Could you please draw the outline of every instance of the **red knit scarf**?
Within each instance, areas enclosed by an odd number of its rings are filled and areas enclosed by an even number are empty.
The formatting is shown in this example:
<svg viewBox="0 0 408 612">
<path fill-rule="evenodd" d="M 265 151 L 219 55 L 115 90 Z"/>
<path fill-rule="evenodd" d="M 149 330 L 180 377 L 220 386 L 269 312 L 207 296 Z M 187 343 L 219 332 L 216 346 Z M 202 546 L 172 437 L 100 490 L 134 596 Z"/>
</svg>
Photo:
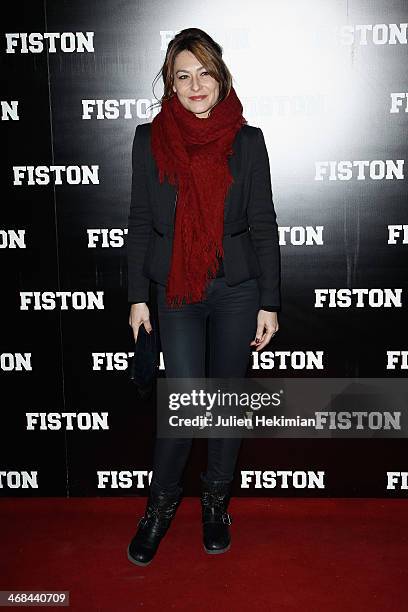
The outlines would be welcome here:
<svg viewBox="0 0 408 612">
<path fill-rule="evenodd" d="M 159 181 L 163 182 L 166 174 L 170 183 L 176 186 L 178 190 L 171 264 L 166 291 L 167 305 L 175 307 L 202 300 L 208 283 L 215 277 L 218 267 L 217 255 L 223 257 L 222 241 L 224 229 L 224 202 L 230 185 L 233 181 L 226 158 L 233 153 L 232 143 L 238 130 L 247 122 L 242 115 L 243 107 L 232 87 L 229 95 L 213 107 L 208 118 L 199 118 L 183 106 L 176 95 L 163 102 L 160 113 L 153 119 L 151 129 L 151 147 L 159 172 Z"/>
</svg>

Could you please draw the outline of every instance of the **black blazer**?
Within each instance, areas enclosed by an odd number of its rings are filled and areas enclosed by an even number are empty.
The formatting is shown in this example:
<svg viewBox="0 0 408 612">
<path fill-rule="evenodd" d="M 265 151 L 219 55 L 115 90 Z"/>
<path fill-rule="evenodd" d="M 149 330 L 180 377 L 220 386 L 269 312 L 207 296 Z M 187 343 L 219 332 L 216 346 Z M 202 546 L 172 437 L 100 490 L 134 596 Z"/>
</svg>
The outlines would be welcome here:
<svg viewBox="0 0 408 612">
<path fill-rule="evenodd" d="M 233 144 L 233 155 L 228 158 L 229 167 L 234 181 L 229 190 L 225 201 L 223 246 L 224 250 L 223 263 L 226 283 L 232 286 L 252 278 L 257 278 L 260 291 L 260 304 L 267 304 L 280 311 L 280 253 L 276 217 L 272 196 L 269 160 L 262 129 L 245 124 L 236 134 Z M 129 303 L 148 302 L 150 279 L 166 286 L 171 260 L 174 220 L 177 195 L 176 188 L 166 181 L 159 183 L 157 167 L 150 148 L 151 123 L 136 126 L 132 150 L 132 181 L 130 210 L 128 220 L 127 252 L 128 264 L 128 299 Z"/>
</svg>

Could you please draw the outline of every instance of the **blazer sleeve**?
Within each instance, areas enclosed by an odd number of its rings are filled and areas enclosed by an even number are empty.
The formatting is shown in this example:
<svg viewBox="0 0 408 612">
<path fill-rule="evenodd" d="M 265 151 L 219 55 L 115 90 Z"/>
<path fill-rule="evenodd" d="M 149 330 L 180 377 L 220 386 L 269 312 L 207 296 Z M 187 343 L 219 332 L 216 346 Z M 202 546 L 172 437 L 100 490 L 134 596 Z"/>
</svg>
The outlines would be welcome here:
<svg viewBox="0 0 408 612">
<path fill-rule="evenodd" d="M 257 128 L 253 146 L 251 176 L 250 198 L 247 211 L 248 221 L 250 228 L 250 235 L 261 266 L 261 276 L 257 278 L 260 289 L 260 304 L 267 304 L 276 311 L 281 310 L 280 273 L 280 254 L 278 229 L 273 201 L 269 160 L 264 137 L 261 129 Z"/>
<path fill-rule="evenodd" d="M 143 275 L 142 269 L 152 227 L 152 214 L 147 184 L 145 157 L 146 153 L 146 147 L 139 124 L 136 128 L 132 149 L 132 180 L 130 209 L 128 219 L 127 252 L 128 276 L 128 302 L 132 303 L 145 302 L 149 301 L 149 294 L 150 280 Z"/>
</svg>

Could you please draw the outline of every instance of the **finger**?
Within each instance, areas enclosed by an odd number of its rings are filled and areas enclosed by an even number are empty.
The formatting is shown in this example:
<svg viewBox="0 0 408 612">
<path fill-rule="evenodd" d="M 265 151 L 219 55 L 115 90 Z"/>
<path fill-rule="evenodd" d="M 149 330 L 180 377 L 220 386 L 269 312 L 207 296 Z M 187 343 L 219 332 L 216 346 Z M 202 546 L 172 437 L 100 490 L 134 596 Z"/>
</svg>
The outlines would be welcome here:
<svg viewBox="0 0 408 612">
<path fill-rule="evenodd" d="M 146 320 L 148 321 L 143 322 L 146 332 L 150 334 L 152 330 L 152 326 L 150 322 L 150 320 Z"/>
<path fill-rule="evenodd" d="M 265 338 L 265 334 L 257 334 L 255 340 L 251 341 L 250 345 L 254 345 L 259 346 L 259 345 L 263 340 Z"/>
<path fill-rule="evenodd" d="M 258 345 L 260 341 L 262 341 L 264 334 L 264 324 L 260 323 L 259 322 L 257 326 L 256 335 L 254 341 Z"/>
<path fill-rule="evenodd" d="M 260 342 L 262 343 L 258 345 L 257 346 L 255 350 L 258 352 L 262 350 L 268 343 L 269 342 L 265 340 L 264 342 Z"/>
<path fill-rule="evenodd" d="M 274 335 L 274 331 L 270 331 L 266 333 L 265 337 L 262 341 L 262 342 L 258 344 L 256 350 L 259 351 L 263 349 L 271 340 Z"/>
</svg>

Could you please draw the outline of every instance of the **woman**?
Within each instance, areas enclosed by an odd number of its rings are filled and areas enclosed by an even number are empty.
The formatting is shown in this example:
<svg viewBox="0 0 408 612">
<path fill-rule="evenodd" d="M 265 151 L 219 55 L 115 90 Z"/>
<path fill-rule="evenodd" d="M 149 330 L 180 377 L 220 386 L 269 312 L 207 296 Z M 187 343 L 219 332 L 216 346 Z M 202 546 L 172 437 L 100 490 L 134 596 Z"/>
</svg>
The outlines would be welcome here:
<svg viewBox="0 0 408 612">
<path fill-rule="evenodd" d="M 159 331 L 167 377 L 205 378 L 206 319 L 209 325 L 209 377 L 245 377 L 252 346 L 258 351 L 265 347 L 278 329 L 277 312 L 280 307 L 279 248 L 276 218 L 272 198 L 268 157 L 262 131 L 248 125 L 242 114 L 242 106 L 232 86 L 232 77 L 222 58 L 222 48 L 207 34 L 196 27 L 181 31 L 169 44 L 161 73 L 164 83 L 161 110 L 150 124 L 138 125 L 134 139 L 132 191 L 128 230 L 128 278 L 131 326 L 136 340 L 141 324 L 148 333 L 152 330 L 148 305 L 150 281 L 156 283 Z M 193 440 L 156 438 L 153 471 L 146 511 L 128 548 L 128 559 L 134 563 L 144 566 L 151 561 L 175 514 L 182 492 L 180 482 Z M 208 554 L 221 553 L 229 549 L 231 518 L 227 511 L 234 472 L 241 439 L 208 439 L 208 463 L 206 472 L 201 474 L 202 492 L 201 496 L 204 548 Z"/>
</svg>

